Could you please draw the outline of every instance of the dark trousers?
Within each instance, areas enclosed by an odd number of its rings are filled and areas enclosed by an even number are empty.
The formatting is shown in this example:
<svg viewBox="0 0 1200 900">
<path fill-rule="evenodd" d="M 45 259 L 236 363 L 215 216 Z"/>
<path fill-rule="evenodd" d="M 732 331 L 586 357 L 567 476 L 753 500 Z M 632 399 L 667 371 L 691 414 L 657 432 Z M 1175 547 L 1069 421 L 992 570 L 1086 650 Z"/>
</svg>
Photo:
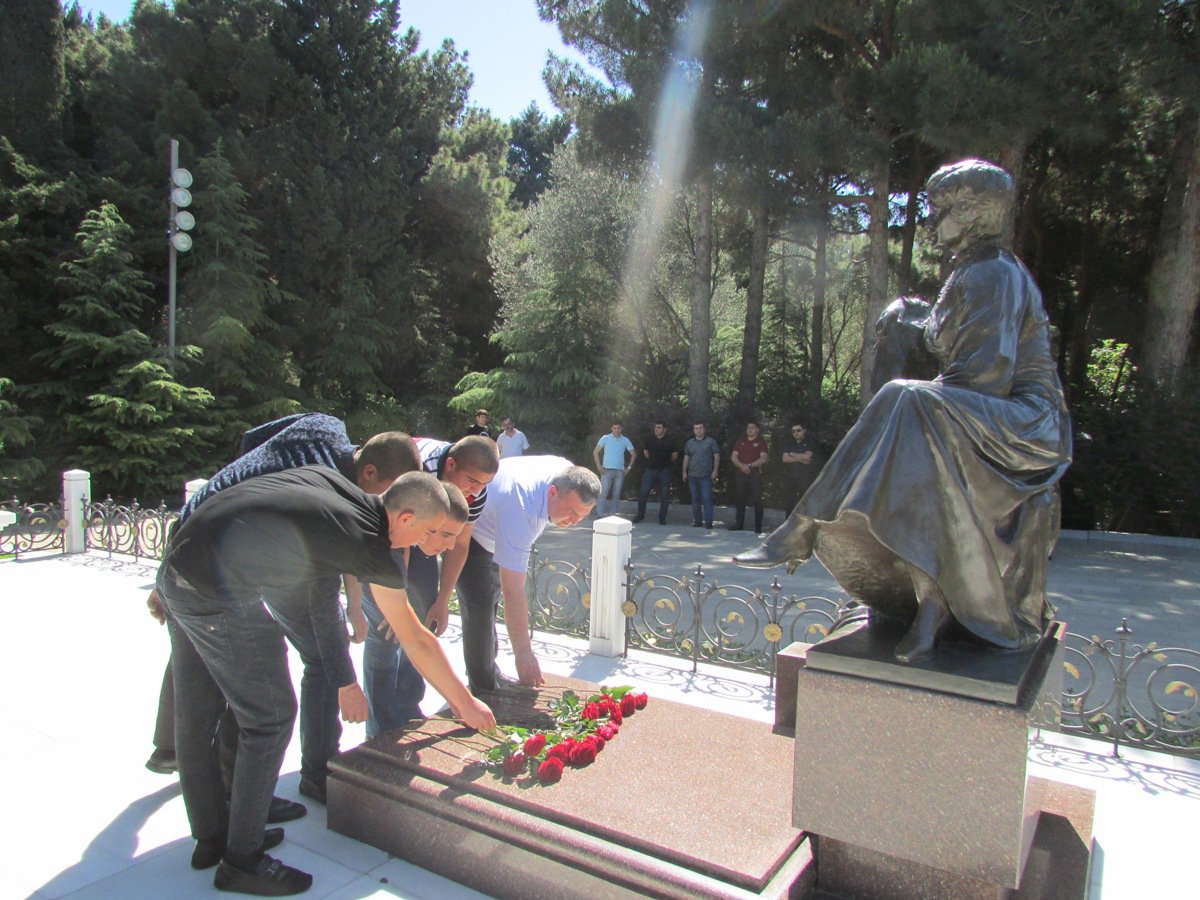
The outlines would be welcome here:
<svg viewBox="0 0 1200 900">
<path fill-rule="evenodd" d="M 274 602 L 270 594 L 264 593 L 263 598 L 299 656 L 303 666 L 301 681 L 299 712 L 301 758 L 301 775 L 319 784 L 325 784 L 329 759 L 338 752 L 342 729 L 338 699 L 338 686 L 329 681 L 319 650 L 316 634 L 332 627 L 345 629 L 341 619 L 339 595 L 340 575 L 322 579 L 313 589 L 316 601 L 303 606 L 294 603 Z M 338 618 L 336 624 L 324 620 L 325 616 Z M 322 617 L 322 621 L 315 621 L 316 616 Z"/>
<path fill-rule="evenodd" d="M 666 524 L 669 501 L 671 468 L 647 468 L 643 473 L 638 500 L 638 508 L 637 517 L 640 519 L 644 518 L 649 497 L 651 490 L 657 485 L 660 499 L 659 516 L 659 524 Z"/>
<path fill-rule="evenodd" d="M 380 628 L 384 616 L 367 591 L 363 598 L 363 606 L 368 622 L 368 636 L 364 647 L 363 666 L 364 690 L 368 701 L 369 715 L 366 732 L 369 737 L 409 724 L 411 720 L 421 716 L 420 704 L 425 694 L 425 682 L 399 645 L 385 637 L 386 627 Z M 436 600 L 439 586 L 439 571 L 436 557 L 426 555 L 415 545 L 410 552 L 407 590 L 409 601 L 418 618 L 423 620 Z"/>
<path fill-rule="evenodd" d="M 463 636 L 463 649 L 468 685 L 472 693 L 494 690 L 499 670 L 496 664 L 497 640 L 495 623 L 500 596 L 497 566 L 493 563 L 493 554 L 472 538 L 467 559 L 456 586 L 459 601 Z"/>
<path fill-rule="evenodd" d="M 754 507 L 755 519 L 754 532 L 761 533 L 764 515 L 761 471 L 756 469 L 749 474 L 744 473 L 739 470 L 735 472 L 736 502 L 736 512 L 735 527 L 739 529 L 744 528 L 747 501 L 752 501 Z"/>
<path fill-rule="evenodd" d="M 283 756 L 290 739 L 297 708 L 287 665 L 283 631 L 256 594 L 219 599 L 207 597 L 178 581 L 167 565 L 160 570 L 157 588 L 167 613 L 172 652 L 176 715 L 176 748 L 181 789 L 194 839 L 226 843 L 227 853 L 248 856 L 260 851 L 266 820 Z M 218 750 L 213 738 L 227 703 L 238 724 L 238 749 L 228 804 L 221 776 Z"/>
<path fill-rule="evenodd" d="M 175 723 L 175 693 L 172 662 L 169 655 L 162 682 L 153 740 L 155 749 L 176 754 Z M 226 797 L 232 788 L 232 776 L 236 752 L 238 729 L 235 717 L 227 705 L 220 719 L 215 737 L 218 747 L 221 771 Z"/>
</svg>

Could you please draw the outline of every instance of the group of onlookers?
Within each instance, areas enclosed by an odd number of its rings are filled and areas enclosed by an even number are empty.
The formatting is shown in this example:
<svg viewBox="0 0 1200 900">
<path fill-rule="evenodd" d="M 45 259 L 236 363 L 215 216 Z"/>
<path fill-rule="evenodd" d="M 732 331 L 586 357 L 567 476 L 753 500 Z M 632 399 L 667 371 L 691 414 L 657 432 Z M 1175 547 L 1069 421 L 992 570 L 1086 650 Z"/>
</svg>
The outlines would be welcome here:
<svg viewBox="0 0 1200 900">
<path fill-rule="evenodd" d="M 693 423 L 692 436 L 683 443 L 669 434 L 666 422 L 658 420 L 641 448 L 644 466 L 634 524 L 644 520 L 651 492 L 657 491 L 659 499 L 659 524 L 666 524 L 670 500 L 670 485 L 676 466 L 691 498 L 693 526 L 712 529 L 714 513 L 713 490 L 721 475 L 722 455 L 720 444 L 708 433 L 705 421 Z M 754 508 L 754 532 L 762 533 L 764 509 L 764 470 L 770 460 L 769 446 L 757 422 L 751 420 L 727 457 L 733 469 L 736 517 L 729 530 L 744 530 L 747 505 Z M 601 493 L 596 515 L 602 517 L 616 513 L 625 477 L 631 470 L 638 453 L 632 441 L 624 434 L 621 420 L 613 420 L 610 432 L 602 436 L 594 447 L 593 458 L 601 480 Z M 782 477 L 779 491 L 785 508 L 790 510 L 811 483 L 819 467 L 817 442 L 800 422 L 793 422 L 780 458 Z"/>
</svg>

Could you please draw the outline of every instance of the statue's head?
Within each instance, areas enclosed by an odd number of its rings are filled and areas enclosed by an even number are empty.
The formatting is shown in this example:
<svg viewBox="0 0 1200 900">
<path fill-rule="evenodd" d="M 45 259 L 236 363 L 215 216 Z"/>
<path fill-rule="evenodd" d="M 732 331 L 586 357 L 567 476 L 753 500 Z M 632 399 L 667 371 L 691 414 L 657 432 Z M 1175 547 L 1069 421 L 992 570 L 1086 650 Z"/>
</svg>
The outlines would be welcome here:
<svg viewBox="0 0 1200 900">
<path fill-rule="evenodd" d="M 1009 244 L 1010 226 L 1015 203 L 1013 178 L 1003 169 L 991 163 L 974 159 L 967 159 L 938 169 L 926 182 L 926 191 L 933 210 L 935 229 L 939 245 L 955 253 L 982 242 Z"/>
</svg>

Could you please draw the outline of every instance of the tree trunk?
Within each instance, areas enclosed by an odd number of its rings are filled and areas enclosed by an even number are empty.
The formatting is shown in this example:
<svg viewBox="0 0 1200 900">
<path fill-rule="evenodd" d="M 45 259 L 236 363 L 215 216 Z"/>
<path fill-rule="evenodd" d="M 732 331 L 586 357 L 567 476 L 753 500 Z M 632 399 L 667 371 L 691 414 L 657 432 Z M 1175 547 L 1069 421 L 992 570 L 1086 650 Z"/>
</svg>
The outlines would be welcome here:
<svg viewBox="0 0 1200 900">
<path fill-rule="evenodd" d="M 1200 110 L 1193 106 L 1186 111 L 1180 124 L 1172 159 L 1155 257 L 1149 277 L 1147 315 L 1143 344 L 1142 370 L 1148 377 L 1169 395 L 1179 391 L 1186 364 L 1192 325 L 1200 295 Z"/>
<path fill-rule="evenodd" d="M 907 296 L 912 280 L 912 262 L 919 206 L 918 200 L 920 189 L 915 183 L 909 189 L 906 207 L 906 218 L 902 231 L 902 244 L 900 264 L 898 276 L 898 295 Z"/>
<path fill-rule="evenodd" d="M 820 398 L 824 372 L 823 338 L 827 285 L 827 256 L 828 208 L 823 203 L 816 233 L 810 358 L 811 362 L 809 391 L 810 397 L 810 407 L 816 405 Z"/>
<path fill-rule="evenodd" d="M 861 402 L 864 408 L 873 395 L 870 386 L 876 348 L 875 323 L 887 305 L 889 267 L 888 244 L 888 207 L 890 164 L 885 151 L 881 151 L 872 174 L 873 194 L 869 204 L 871 220 L 868 229 L 868 283 L 862 343 L 862 362 L 860 370 Z"/>
<path fill-rule="evenodd" d="M 769 226 L 765 189 L 760 190 L 753 203 L 751 214 L 753 225 L 744 331 L 743 351 L 735 409 L 738 424 L 748 421 L 753 417 L 757 399 L 757 377 L 759 365 Z"/>
<path fill-rule="evenodd" d="M 691 344 L 689 352 L 689 387 L 688 391 L 689 409 L 693 418 L 708 421 L 710 402 L 709 383 L 712 283 L 712 168 L 706 168 L 700 173 L 696 186 L 697 222 L 694 252 L 694 272 L 691 314 Z"/>
</svg>

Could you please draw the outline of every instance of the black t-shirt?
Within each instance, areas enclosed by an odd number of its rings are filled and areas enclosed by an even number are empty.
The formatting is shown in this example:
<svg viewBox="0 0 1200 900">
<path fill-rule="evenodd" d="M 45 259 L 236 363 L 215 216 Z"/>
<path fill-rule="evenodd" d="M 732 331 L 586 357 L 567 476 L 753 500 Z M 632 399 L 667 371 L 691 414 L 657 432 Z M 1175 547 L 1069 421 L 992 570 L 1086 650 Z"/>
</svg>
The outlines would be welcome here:
<svg viewBox="0 0 1200 900">
<path fill-rule="evenodd" d="M 300 597 L 314 581 L 348 573 L 384 586 L 405 589 L 406 572 L 401 551 L 390 549 L 387 515 L 381 499 L 364 491 L 332 469 L 322 466 L 308 466 L 252 478 L 217 493 L 200 506 L 180 527 L 170 543 L 164 562 L 205 596 L 256 594 L 261 590 Z"/>
<path fill-rule="evenodd" d="M 652 433 L 647 439 L 644 449 L 648 452 L 646 467 L 650 469 L 670 468 L 672 464 L 671 458 L 672 454 L 677 452 L 678 448 L 674 441 L 665 435 L 661 439 Z"/>
</svg>

